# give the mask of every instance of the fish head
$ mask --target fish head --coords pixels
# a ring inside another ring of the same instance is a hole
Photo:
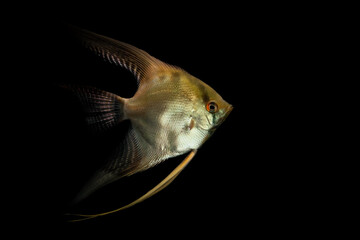
[[[195,87],[194,92],[195,96],[193,100],[196,104],[196,108],[194,120],[195,122],[195,127],[207,131],[207,135],[208,135],[204,141],[205,142],[225,120],[231,112],[233,108],[233,106],[224,100],[215,90],[205,83],[197,78],[193,78],[192,81]]]

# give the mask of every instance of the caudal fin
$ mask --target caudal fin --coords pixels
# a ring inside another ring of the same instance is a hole
[[[63,87],[71,90],[80,100],[82,104],[87,115],[86,118],[88,125],[97,132],[102,132],[110,129],[116,126],[120,122],[127,119],[124,110],[124,105],[127,99],[118,96],[112,93],[101,90],[93,87],[75,86],[63,86]]]

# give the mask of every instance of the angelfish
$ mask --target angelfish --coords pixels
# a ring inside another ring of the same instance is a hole
[[[146,52],[128,44],[85,30],[75,28],[75,36],[81,41],[82,45],[108,62],[129,70],[137,78],[138,89],[132,98],[124,98],[108,92],[92,87],[73,86],[69,87],[79,98],[88,114],[87,119],[88,124],[100,131],[109,130],[127,119],[131,122],[127,135],[115,153],[103,168],[96,172],[92,179],[87,183],[77,197],[76,201],[82,200],[98,189],[116,180],[148,169],[168,159],[182,154],[189,153],[183,162],[160,183],[140,198],[125,206],[115,210],[104,213],[90,215],[80,214],[74,214],[85,218],[79,220],[87,219],[107,214],[127,208],[153,195],[161,190],[174,180],[176,176],[180,173],[202,145],[214,132],[218,126],[222,124],[233,108],[230,104],[225,101],[216,91],[207,84],[178,67],[167,64],[153,57]]]

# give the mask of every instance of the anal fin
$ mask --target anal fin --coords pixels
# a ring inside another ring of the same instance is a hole
[[[194,157],[197,151],[198,150],[192,150],[182,162],[165,178],[158,184],[153,188],[139,198],[132,202],[124,206],[114,210],[102,213],[94,214],[67,214],[67,215],[80,217],[82,218],[71,220],[69,221],[71,222],[75,222],[82,221],[106,215],[120,211],[126,209],[139,203],[154,195],[162,190],[168,186],[180,173]]]
[[[138,142],[138,138],[135,133],[134,129],[131,126],[126,136],[109,157],[106,164],[102,168],[96,172],[93,176],[82,189],[75,198],[73,202],[75,204],[81,201],[86,198],[94,192],[99,189],[125,176],[129,176],[135,173],[143,170],[141,164],[141,163],[146,155]]]

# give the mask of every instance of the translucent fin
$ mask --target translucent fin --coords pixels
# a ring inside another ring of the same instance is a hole
[[[99,132],[105,131],[110,129],[115,126],[122,121],[126,119],[124,112],[124,106],[126,99],[118,96],[112,93],[108,92],[92,87],[87,86],[65,85],[63,88],[71,90],[79,99],[83,105],[84,109],[87,114],[86,119],[89,125],[94,131]]]
[[[79,39],[84,47],[88,49],[104,59],[109,62],[122,67],[130,71],[137,79],[139,85],[145,81],[150,80],[149,75],[155,71],[162,69],[173,68],[173,67],[153,57],[146,52],[131,45],[123,42],[82,29],[78,28],[74,26],[69,26],[73,32],[75,37]]]
[[[142,162],[146,162],[149,160],[145,157],[149,154],[151,154],[147,148],[142,148],[143,144],[139,144],[140,139],[137,136],[133,128],[131,126],[124,140],[119,145],[114,152],[109,158],[107,164],[103,168],[96,172],[92,178],[88,182],[77,195],[73,202],[73,204],[77,203],[88,197],[91,194],[102,187],[123,177],[131,175],[135,173],[143,170]]]
[[[66,215],[72,216],[83,217],[78,219],[70,220],[70,222],[75,222],[82,221],[106,215],[120,211],[126,209],[139,203],[154,195],[169,185],[180,173],[194,157],[197,151],[198,150],[192,150],[188,155],[170,174],[158,184],[157,185],[142,196],[134,201],[124,206],[114,210],[102,213],[96,214],[68,214]]]

